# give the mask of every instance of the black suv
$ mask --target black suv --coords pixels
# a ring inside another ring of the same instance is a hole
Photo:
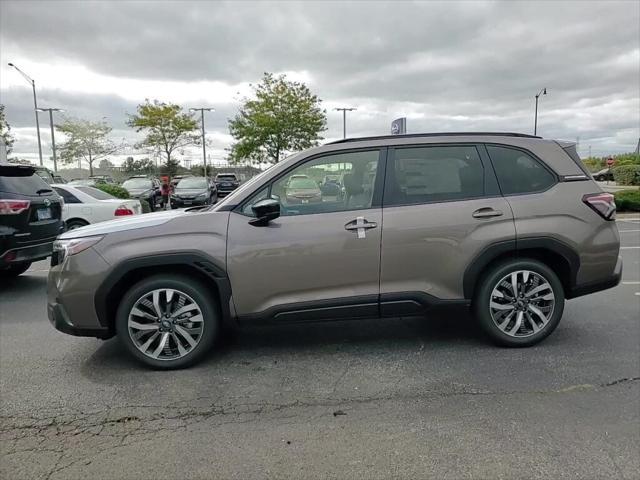
[[[239,180],[236,174],[232,173],[221,173],[216,175],[214,180],[217,190],[218,197],[222,197],[227,195],[236,189],[240,184]]]
[[[33,261],[44,259],[52,254],[54,240],[63,230],[62,211],[63,201],[42,178],[34,167],[19,165],[0,165],[0,278],[16,276],[27,270]]]

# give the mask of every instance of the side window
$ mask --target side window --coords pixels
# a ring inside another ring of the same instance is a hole
[[[385,183],[384,206],[426,203],[480,197],[484,195],[484,169],[478,153],[474,146],[439,146],[433,147],[401,148],[394,150],[393,161],[387,169],[387,178]]]
[[[371,208],[378,171],[380,152],[376,150],[333,154],[313,159],[298,166],[256,193],[242,209],[243,214],[252,215],[251,206],[259,200],[269,197],[279,200],[281,207],[281,215],[285,216],[324,213]]]
[[[544,190],[548,188],[555,183],[555,177],[535,159],[522,151],[510,148],[486,145],[503,194],[521,194],[537,192]]]
[[[53,187],[56,192],[57,193],[62,197],[66,205],[67,204],[75,204],[82,203],[76,196],[69,192],[64,189],[56,187]]]

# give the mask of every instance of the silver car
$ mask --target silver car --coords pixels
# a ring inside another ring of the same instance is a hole
[[[489,338],[502,345],[520,347],[536,344],[555,330],[562,316],[565,300],[618,285],[622,271],[613,197],[600,189],[578,158],[574,144],[511,133],[451,133],[346,139],[298,153],[250,180],[217,205],[154,214],[90,226],[62,234],[56,243],[48,284],[48,314],[54,327],[69,334],[108,338],[116,335],[133,356],[154,368],[176,368],[192,364],[211,349],[223,326],[424,315],[434,306],[469,305]],[[341,192],[304,203],[286,193],[294,177],[320,182],[329,175],[341,179]]]

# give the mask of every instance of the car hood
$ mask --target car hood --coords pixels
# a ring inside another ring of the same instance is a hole
[[[117,219],[90,225],[72,230],[66,232],[59,236],[60,239],[65,239],[78,238],[101,235],[130,230],[159,226],[177,217],[190,214],[183,210],[172,210],[132,216],[122,219]]]
[[[152,189],[150,188],[143,188],[139,189],[126,189],[129,193],[131,195],[139,195],[150,191]]]

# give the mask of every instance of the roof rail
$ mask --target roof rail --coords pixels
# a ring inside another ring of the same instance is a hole
[[[373,136],[354,138],[347,138],[326,143],[329,144],[336,144],[361,141],[378,140],[401,138],[437,137],[444,136],[497,136],[516,137],[541,139],[543,137],[526,134],[510,132],[445,132],[443,133],[417,133],[394,135],[387,135]]]

